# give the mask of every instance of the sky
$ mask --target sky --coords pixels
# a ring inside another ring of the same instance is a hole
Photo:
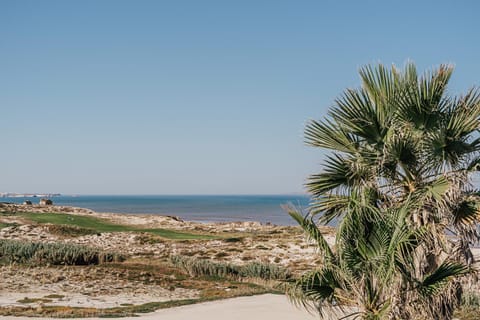
[[[276,194],[303,193],[307,175],[320,171],[325,151],[305,146],[303,136],[304,124],[310,119],[321,119],[344,89],[359,86],[358,68],[370,63],[403,66],[407,60],[414,61],[420,70],[430,69],[442,63],[453,63],[456,67],[448,93],[459,94],[480,83],[478,1],[318,1],[247,0],[97,1],[44,1],[0,0],[0,192],[84,194]]]

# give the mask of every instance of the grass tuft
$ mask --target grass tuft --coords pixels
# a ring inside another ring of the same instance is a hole
[[[123,261],[124,257],[117,253],[100,251],[96,249],[78,245],[59,243],[25,242],[21,241],[1,239],[0,242],[0,258],[3,262],[10,263],[38,264],[43,265],[47,264],[56,265],[83,265],[100,264],[108,262],[116,262]]]
[[[182,269],[194,277],[199,276],[209,276],[225,278],[232,278],[236,279],[241,278],[259,278],[265,280],[286,280],[291,278],[291,274],[289,270],[276,265],[256,262],[252,262],[244,265],[236,265],[228,263],[219,262],[215,262],[205,259],[200,259],[192,257],[175,255],[170,258],[172,264]]]
[[[463,320],[475,320],[479,319],[480,309],[480,294],[476,292],[467,291],[462,294],[462,298],[461,305],[455,312],[455,318]]]

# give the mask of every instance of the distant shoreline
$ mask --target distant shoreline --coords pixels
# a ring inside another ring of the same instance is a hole
[[[216,222],[222,222],[245,221],[267,223],[287,226],[296,224],[282,208],[281,205],[292,204],[298,207],[305,208],[309,205],[310,197],[303,195],[206,195],[178,195],[174,196],[166,195],[152,195],[102,196],[98,195],[92,196],[69,196],[61,195],[51,199],[54,205],[86,208],[98,212],[113,212],[121,214],[143,214],[177,216],[184,220],[209,223]],[[0,202],[8,202],[20,204],[27,200],[37,205],[41,198],[2,197]]]

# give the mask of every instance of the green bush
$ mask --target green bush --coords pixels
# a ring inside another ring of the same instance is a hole
[[[55,243],[27,242],[12,240],[0,240],[0,259],[7,263],[30,263],[41,264],[64,265],[82,265],[99,264],[109,262],[116,262],[124,260],[123,256],[117,253],[109,252],[104,252],[96,249],[73,244]]]
[[[258,278],[266,280],[285,280],[291,278],[291,274],[289,270],[276,265],[256,262],[249,263],[244,265],[236,265],[228,263],[218,262],[214,262],[210,260],[184,256],[179,256],[178,255],[169,257],[172,264],[184,270],[192,276],[212,276],[226,278]]]

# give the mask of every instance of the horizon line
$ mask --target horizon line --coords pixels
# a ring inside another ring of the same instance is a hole
[[[77,196],[290,196],[294,195],[303,196],[307,196],[310,194],[301,192],[281,193],[227,193],[224,194],[220,193],[183,193],[165,193],[161,194],[153,193],[130,193],[132,194],[124,193],[113,194],[105,193],[96,193],[92,194],[86,193],[62,193],[58,192],[52,193],[30,193],[4,192],[0,194],[25,195],[42,195]]]

